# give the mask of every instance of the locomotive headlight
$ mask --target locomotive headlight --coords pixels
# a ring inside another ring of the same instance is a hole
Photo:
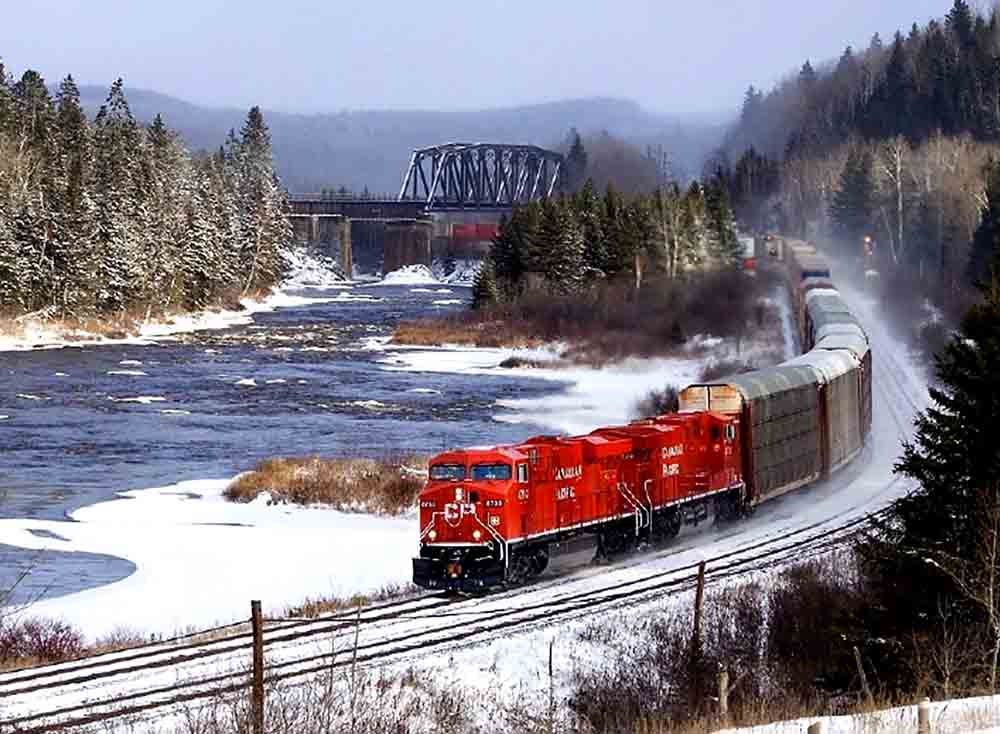
[[[472,535],[474,540],[477,541],[481,540],[482,536],[482,532],[480,530],[476,529],[477,530],[474,530]]]
[[[431,530],[428,534],[428,538],[432,541],[436,540],[438,534],[435,530]]]

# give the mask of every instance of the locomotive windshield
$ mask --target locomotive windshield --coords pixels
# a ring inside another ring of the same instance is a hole
[[[510,480],[512,477],[512,467],[507,464],[477,464],[472,467],[472,480]]]
[[[431,480],[442,481],[461,481],[465,479],[465,466],[458,464],[440,464],[431,466],[429,474]]]

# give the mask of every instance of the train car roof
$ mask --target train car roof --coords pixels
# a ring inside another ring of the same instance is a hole
[[[788,366],[805,366],[811,368],[819,375],[821,383],[827,383],[849,373],[859,367],[859,360],[849,351],[840,350],[838,351],[814,350],[788,361],[784,364]]]
[[[813,327],[817,334],[824,327],[837,324],[847,324],[856,326],[860,329],[860,325],[855,316],[849,311],[842,311],[832,310],[825,308],[808,308],[809,314],[812,321]]]
[[[744,398],[752,400],[798,388],[817,384],[818,380],[815,372],[810,367],[797,365],[791,366],[782,365],[728,377],[709,383],[700,383],[704,385],[729,385],[737,389]]]
[[[869,346],[866,335],[860,328],[855,332],[847,331],[827,334],[816,342],[813,350],[847,350],[860,360],[869,352]]]
[[[835,322],[818,325],[815,330],[814,339],[814,343],[817,343],[832,336],[840,336],[842,335],[855,336],[859,335],[867,341],[867,338],[863,329],[855,320],[854,322]]]
[[[834,310],[849,310],[849,308],[840,295],[838,290],[831,288],[814,288],[806,292],[805,299],[807,305],[815,302],[822,305],[839,306]],[[817,279],[808,279],[812,281]]]

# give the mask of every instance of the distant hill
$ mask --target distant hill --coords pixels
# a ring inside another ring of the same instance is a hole
[[[698,175],[706,155],[721,139],[723,128],[690,124],[648,112],[628,100],[596,98],[538,104],[529,106],[460,112],[370,110],[325,114],[292,114],[264,110],[265,118],[271,130],[278,171],[285,185],[292,191],[310,191],[341,185],[360,191],[365,185],[373,192],[397,192],[413,149],[450,141],[526,143],[552,147],[559,146],[572,126],[585,135],[607,131],[639,146],[660,145],[670,153],[678,176]],[[240,129],[246,110],[204,107],[155,92],[127,88],[128,101],[137,119],[148,122],[159,112],[169,126],[179,132],[191,149],[214,150],[223,142],[230,128]],[[106,89],[95,86],[81,87],[82,100],[87,111],[94,115],[104,101]]]

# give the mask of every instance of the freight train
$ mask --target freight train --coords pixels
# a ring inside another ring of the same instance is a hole
[[[805,242],[772,236],[761,240],[756,260],[773,262],[786,273],[792,296],[792,307],[804,353],[784,364],[685,388],[680,395],[680,412],[572,437],[538,436],[515,445],[453,451],[438,455],[429,462],[429,478],[419,497],[420,555],[413,559],[413,581],[421,587],[456,592],[474,592],[523,583],[544,571],[555,556],[585,550],[608,558],[645,543],[663,543],[675,537],[683,526],[714,518],[736,519],[751,513],[759,504],[829,476],[859,455],[869,438],[872,415],[872,358],[866,333],[834,287],[826,259]]]

